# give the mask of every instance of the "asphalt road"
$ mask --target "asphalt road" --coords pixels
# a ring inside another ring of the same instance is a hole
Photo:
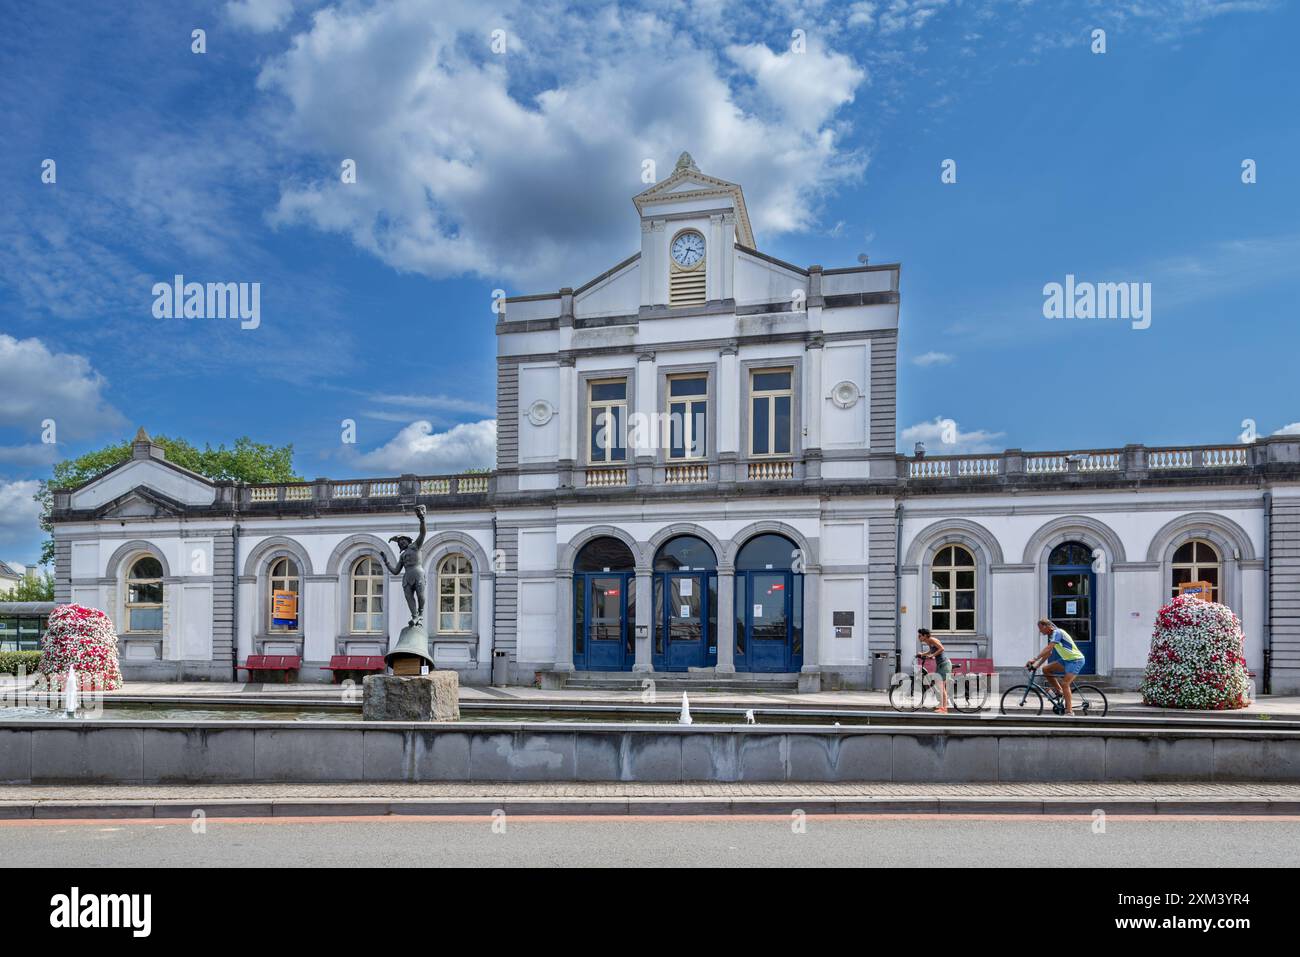
[[[791,818],[643,818],[507,819],[439,820],[420,819],[262,820],[243,823],[208,821],[205,833],[195,833],[190,822],[0,822],[0,859],[6,867],[176,866],[180,867],[259,866],[635,866],[938,866],[943,867],[1084,865],[1089,866],[1295,866],[1300,839],[1300,819],[1107,818],[1103,834],[1091,818],[942,816],[913,817],[807,818],[800,834]]]

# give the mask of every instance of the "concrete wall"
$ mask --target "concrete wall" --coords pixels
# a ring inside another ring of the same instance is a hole
[[[1004,730],[985,728],[928,731],[887,728],[685,728],[658,726],[543,724],[414,725],[397,723],[205,722],[189,724],[155,721],[69,723],[50,721],[0,725],[0,783],[33,784],[88,783],[155,784],[364,781],[864,781],[929,782],[1123,781],[1300,782],[1300,736],[1288,731],[1246,730]]]

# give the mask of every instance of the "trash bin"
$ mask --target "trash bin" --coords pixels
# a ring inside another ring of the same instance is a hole
[[[507,651],[495,651],[493,655],[491,682],[492,686],[504,686],[508,685],[509,669],[509,659]]]
[[[872,688],[876,691],[888,691],[893,674],[893,655],[888,652],[877,652],[872,654]]]

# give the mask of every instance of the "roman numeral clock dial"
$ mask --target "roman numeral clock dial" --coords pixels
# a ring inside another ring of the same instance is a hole
[[[683,268],[693,267],[703,259],[705,249],[703,236],[695,232],[685,232],[675,238],[671,247],[671,254],[674,261]]]

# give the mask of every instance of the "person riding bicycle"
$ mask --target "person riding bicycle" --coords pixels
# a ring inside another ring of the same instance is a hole
[[[1071,636],[1047,618],[1038,620],[1037,626],[1040,633],[1048,638],[1047,645],[1036,657],[1027,662],[1026,667],[1032,669],[1041,664],[1044,678],[1063,698],[1065,715],[1074,716],[1071,685],[1077,675],[1082,671],[1085,661],[1085,656]]]
[[[936,709],[936,713],[943,714],[948,713],[948,695],[947,686],[953,672],[952,662],[946,657],[944,645],[937,639],[933,637],[928,629],[920,628],[917,633],[919,641],[923,644],[929,646],[930,650],[917,656],[921,658],[933,658],[935,662],[935,671],[940,691],[940,706]]]

